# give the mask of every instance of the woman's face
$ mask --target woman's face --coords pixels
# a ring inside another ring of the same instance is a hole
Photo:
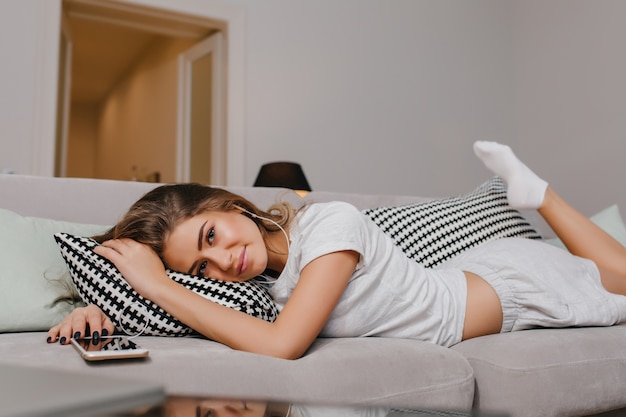
[[[239,282],[251,279],[259,275],[267,268],[268,258],[266,246],[258,227],[252,220],[236,211],[225,212],[217,211],[208,211],[185,220],[178,224],[165,241],[163,256],[168,267],[174,270],[192,275],[202,276],[224,281]]]

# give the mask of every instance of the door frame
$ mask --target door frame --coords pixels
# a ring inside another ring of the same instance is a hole
[[[179,56],[178,76],[177,137],[176,182],[189,182],[191,178],[191,128],[192,68],[195,61],[207,55],[212,54],[211,101],[211,157],[210,161],[211,173],[211,185],[226,185],[226,148],[227,142],[224,135],[223,122],[223,109],[226,104],[223,88],[224,81],[223,74],[223,63],[224,59],[222,50],[223,38],[221,33],[217,32],[204,39]]]
[[[57,109],[57,114],[55,140],[55,157],[54,176],[66,177],[69,133],[71,83],[72,77],[71,69],[73,48],[73,41],[69,23],[66,18],[65,14],[61,13],[61,23],[60,50],[64,50],[66,54],[60,54],[59,59],[58,98],[57,105],[61,107],[60,112]]]
[[[241,6],[227,6],[210,2],[200,4],[180,1],[174,4],[169,0],[130,0],[116,1],[64,0],[68,2],[102,6],[143,15],[150,18],[157,17],[180,23],[191,20],[196,24],[199,22],[211,28],[218,28],[224,35],[224,55],[225,101],[224,131],[226,163],[224,185],[237,186],[244,185],[245,171],[244,137],[245,133],[245,89],[245,12]],[[39,76],[35,82],[47,88],[39,88],[41,108],[35,111],[33,149],[33,171],[34,175],[53,176],[55,163],[55,128],[57,117],[57,106],[59,59],[58,45],[61,26],[49,20],[56,16],[59,22],[62,9],[62,2],[44,1],[42,5],[40,19],[47,23],[41,33],[40,67],[51,71],[40,71]]]

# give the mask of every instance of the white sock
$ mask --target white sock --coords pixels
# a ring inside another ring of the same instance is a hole
[[[543,202],[548,183],[539,177],[517,158],[509,146],[500,144],[496,142],[478,141],[474,143],[474,152],[482,161],[488,169],[504,180],[508,187],[507,195],[510,205],[515,208],[520,210],[529,209],[538,209]]]

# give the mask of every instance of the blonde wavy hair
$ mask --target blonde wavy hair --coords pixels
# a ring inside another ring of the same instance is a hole
[[[183,221],[207,211],[232,211],[241,208],[260,217],[248,216],[258,227],[266,243],[268,234],[281,230],[277,225],[260,218],[264,217],[274,221],[283,228],[287,227],[297,212],[293,206],[286,202],[278,202],[264,211],[245,198],[227,190],[195,183],[185,183],[159,186],[147,193],[130,207],[128,211],[117,224],[103,234],[92,237],[100,243],[110,239],[129,238],[151,247],[159,256],[165,265],[163,257],[164,243],[175,227]]]

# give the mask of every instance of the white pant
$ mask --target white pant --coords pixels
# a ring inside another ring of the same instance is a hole
[[[592,261],[575,256],[564,250],[540,241],[520,238],[506,238],[485,243],[460,254],[441,267],[447,268],[451,267],[474,273],[488,282],[499,296],[503,312],[502,332],[514,331],[540,327],[608,326],[626,321],[626,296],[612,294],[602,286],[598,269]]]

